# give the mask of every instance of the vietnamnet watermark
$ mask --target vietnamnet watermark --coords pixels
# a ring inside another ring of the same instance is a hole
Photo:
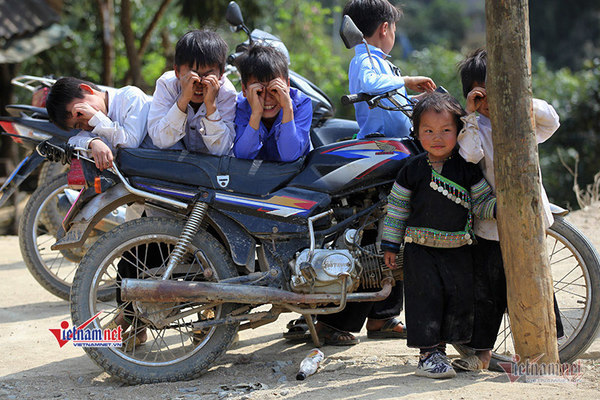
[[[48,329],[56,338],[61,349],[67,343],[71,341],[74,346],[79,347],[122,347],[122,327],[118,326],[112,329],[107,329],[94,328],[86,329],[87,326],[103,312],[101,311],[94,316],[79,326],[75,326],[69,327],[68,321],[62,321],[59,329]]]
[[[520,363],[520,356],[516,355],[512,357],[512,361],[508,362],[498,362],[498,364],[504,371],[508,377],[511,383],[521,380],[528,383],[576,383],[580,381],[583,375],[582,367],[580,360],[575,363],[538,363],[543,354],[532,360],[528,359],[523,363]]]

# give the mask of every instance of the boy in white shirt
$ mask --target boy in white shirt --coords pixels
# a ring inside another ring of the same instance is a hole
[[[206,30],[194,30],[185,34],[176,44],[174,69],[163,74],[157,81],[148,119],[148,132],[154,145],[160,148],[185,149],[191,152],[202,152],[217,155],[230,155],[235,135],[234,122],[236,107],[236,91],[232,83],[223,75],[228,49],[227,45],[217,33]]]
[[[475,350],[475,355],[453,361],[452,365],[458,369],[471,371],[488,368],[491,358],[491,354],[503,316],[507,306],[505,277],[496,220],[481,220],[476,217],[474,227],[477,243],[473,248],[475,309],[474,324],[471,341],[467,346]],[[464,95],[467,100],[467,116],[463,117],[464,127],[458,137],[459,153],[466,161],[479,164],[485,178],[495,192],[494,155],[492,140],[492,131],[485,85],[487,61],[486,50],[478,49],[466,58],[460,65],[460,71]],[[543,100],[533,99],[533,110],[537,143],[545,142],[560,127],[559,118],[553,107]],[[546,229],[552,225],[553,218],[547,196],[542,186],[541,197],[544,213],[544,224]],[[555,299],[555,309],[558,337],[563,336],[562,324]]]
[[[64,130],[77,129],[83,130],[69,139],[69,144],[79,147],[91,149],[96,165],[100,170],[112,167],[113,157],[113,152],[117,147],[132,148],[152,146],[150,140],[146,138],[146,124],[151,98],[142,92],[139,88],[132,86],[127,86],[120,89],[107,88],[104,92],[92,83],[71,77],[65,77],[60,79],[52,86],[46,102],[46,107],[51,121]]]

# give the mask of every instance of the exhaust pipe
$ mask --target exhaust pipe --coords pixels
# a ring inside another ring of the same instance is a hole
[[[291,292],[275,288],[234,284],[210,282],[196,282],[161,280],[135,279],[123,279],[121,286],[121,299],[126,301],[161,302],[197,302],[204,303],[215,302],[253,304],[275,304],[279,303],[291,304],[341,303],[343,294],[306,294]],[[392,278],[385,278],[383,282],[382,289],[377,292],[364,292],[347,294],[346,302],[362,302],[383,300],[389,296],[392,286]]]

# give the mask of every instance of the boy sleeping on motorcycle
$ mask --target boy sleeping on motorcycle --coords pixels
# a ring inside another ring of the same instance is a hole
[[[153,147],[151,141],[147,136],[146,121],[152,99],[135,86],[128,86],[118,89],[108,88],[104,91],[100,90],[95,84],[72,77],[65,77],[60,79],[52,86],[46,102],[46,107],[51,121],[64,130],[81,129],[80,133],[69,139],[69,144],[91,150],[97,167],[101,170],[112,167],[113,157],[113,152],[118,147],[130,148],[145,147]]]

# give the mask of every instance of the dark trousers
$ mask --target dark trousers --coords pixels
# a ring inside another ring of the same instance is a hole
[[[499,241],[487,240],[477,236],[477,243],[473,248],[474,282],[475,307],[472,340],[466,345],[476,350],[489,350],[493,349],[504,314],[507,308],[507,300],[506,281]],[[564,331],[557,302],[554,295],[554,309],[556,318],[557,336],[562,338]]]
[[[404,272],[407,330],[407,346],[421,348],[431,348],[443,343],[464,343],[469,341],[471,337],[473,317],[472,268],[472,258],[469,246],[448,249],[427,247],[412,243],[406,243],[404,251]]]
[[[367,318],[382,320],[392,318],[398,316],[403,308],[403,281],[396,281],[396,285],[392,289],[390,295],[384,300],[377,302],[348,302],[343,311],[335,314],[319,315],[318,318],[319,321],[342,331],[359,332],[362,328]]]

